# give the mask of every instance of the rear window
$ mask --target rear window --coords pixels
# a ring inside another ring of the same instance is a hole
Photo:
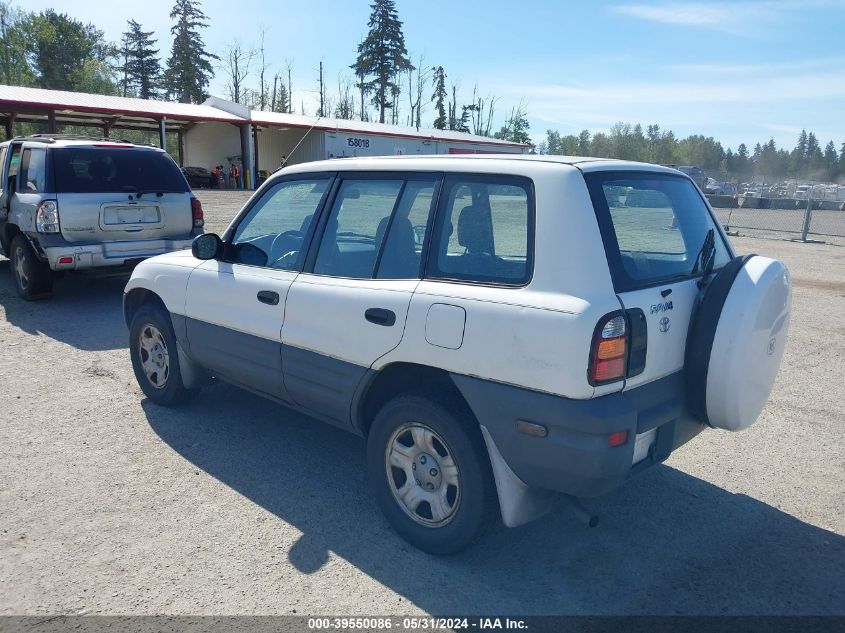
[[[56,148],[53,152],[53,170],[55,174],[56,191],[63,193],[93,193],[146,192],[183,193],[189,190],[184,177],[178,167],[166,153],[143,149],[73,147],[69,148]]]
[[[688,179],[669,175],[622,172],[585,174],[599,223],[615,287],[620,292],[692,277],[696,260],[709,229],[715,229],[715,270],[729,261],[730,253],[705,203],[695,186]]]

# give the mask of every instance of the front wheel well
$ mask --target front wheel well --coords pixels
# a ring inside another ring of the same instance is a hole
[[[161,298],[154,292],[145,288],[135,288],[125,295],[123,304],[124,318],[127,327],[130,327],[135,314],[143,305],[152,304],[160,307],[167,313],[166,306]]]
[[[5,223],[0,230],[0,245],[7,256],[10,256],[9,249],[11,243],[15,236],[21,233],[20,229],[15,224]]]
[[[410,363],[401,362],[388,365],[379,371],[368,383],[360,399],[355,418],[355,425],[364,436],[368,435],[370,426],[374,418],[385,404],[395,397],[404,394],[417,394],[435,401],[455,412],[460,419],[478,423],[471,409],[447,371],[429,366]]]

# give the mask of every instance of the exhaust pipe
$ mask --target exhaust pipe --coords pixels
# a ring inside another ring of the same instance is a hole
[[[584,502],[576,497],[568,495],[565,495],[566,500],[568,501],[576,517],[588,527],[593,528],[597,526],[599,522],[599,516],[586,506]]]

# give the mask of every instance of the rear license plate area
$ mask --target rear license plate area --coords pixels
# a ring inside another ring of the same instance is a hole
[[[111,206],[103,208],[103,225],[116,226],[140,224],[156,224],[160,223],[160,212],[158,207],[154,206],[127,205],[123,206]]]

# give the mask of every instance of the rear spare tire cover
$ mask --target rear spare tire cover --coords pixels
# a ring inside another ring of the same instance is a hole
[[[768,400],[781,362],[789,325],[791,297],[789,272],[781,262],[761,256],[750,255],[736,258],[719,271],[707,288],[691,326],[687,342],[686,361],[689,403],[693,414],[710,426],[735,431],[745,429],[755,421]]]

